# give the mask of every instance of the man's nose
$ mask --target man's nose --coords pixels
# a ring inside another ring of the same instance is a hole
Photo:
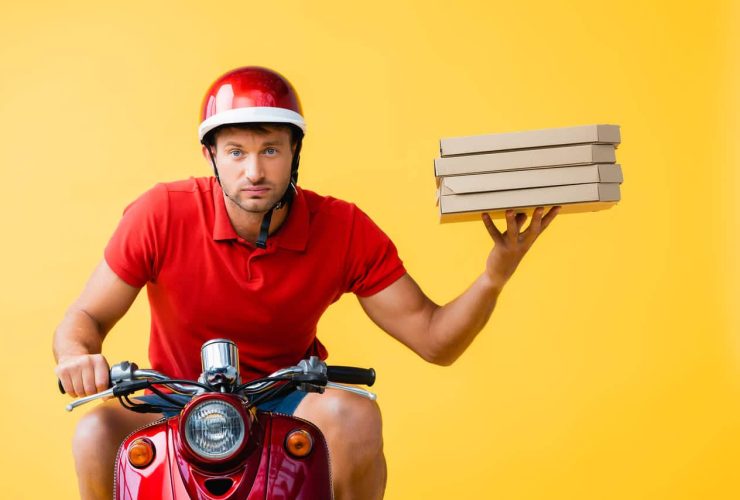
[[[262,180],[264,176],[264,172],[257,155],[251,155],[245,159],[245,175],[248,180],[252,183],[256,183]]]

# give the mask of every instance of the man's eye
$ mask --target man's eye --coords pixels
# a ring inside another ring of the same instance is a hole
[[[265,149],[265,152],[270,155],[276,154],[277,153],[277,149],[272,147],[269,147]]]
[[[241,151],[239,150],[233,150],[227,153],[233,157],[237,157],[241,156]]]

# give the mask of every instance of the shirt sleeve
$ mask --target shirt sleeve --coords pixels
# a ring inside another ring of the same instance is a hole
[[[352,292],[361,297],[368,297],[381,291],[404,275],[406,271],[395,246],[388,236],[363,212],[358,207],[354,207],[348,257],[348,283],[347,290]]]
[[[105,249],[104,255],[107,263],[116,274],[129,285],[140,288],[150,281],[156,281],[165,248],[169,208],[167,187],[163,184],[158,184],[138,198],[124,210],[123,216]]]

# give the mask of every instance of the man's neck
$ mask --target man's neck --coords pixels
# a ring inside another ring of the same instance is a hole
[[[265,213],[253,212],[248,212],[242,209],[231,200],[224,196],[225,207],[231,223],[234,229],[239,236],[250,243],[255,244],[259,236],[261,226]],[[274,210],[270,224],[269,235],[277,231],[286,220],[289,210],[289,204],[285,203],[281,208]]]

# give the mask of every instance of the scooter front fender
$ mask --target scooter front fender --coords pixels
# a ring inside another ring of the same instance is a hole
[[[252,437],[258,445],[242,462],[226,471],[201,468],[191,463],[178,451],[179,431],[179,417],[157,422],[130,435],[121,445],[116,462],[114,489],[114,498],[118,500],[153,500],[216,499],[220,500],[285,499],[321,500],[332,498],[328,448],[319,430],[310,422],[290,416],[259,412],[257,418],[258,424],[252,427]],[[128,460],[128,448],[135,439],[143,437],[150,439],[155,447],[155,457],[150,465],[142,469],[134,467]],[[286,451],[284,445],[287,435],[297,429],[305,429],[313,438],[313,450],[306,458],[292,458]],[[230,486],[221,494],[209,493],[206,481],[219,480]]]

